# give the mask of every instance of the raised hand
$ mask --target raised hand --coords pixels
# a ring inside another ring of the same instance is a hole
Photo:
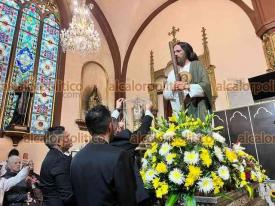
[[[124,98],[120,98],[116,100],[116,109],[118,109],[118,110],[122,108],[122,105],[125,100]]]

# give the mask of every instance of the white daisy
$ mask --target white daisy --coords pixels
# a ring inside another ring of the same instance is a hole
[[[224,160],[224,158],[223,153],[221,148],[217,146],[214,146],[214,153],[216,157],[217,157],[220,162],[223,162]]]
[[[206,194],[210,192],[214,189],[214,187],[212,179],[208,177],[203,177],[205,178],[201,178],[197,184],[199,186],[199,190],[200,192],[204,192]]]
[[[199,140],[199,135],[198,135],[195,133],[189,130],[186,130],[182,131],[182,137],[184,137],[188,140],[192,142],[198,142]]]
[[[185,151],[184,154],[184,161],[185,163],[194,165],[198,163],[199,159],[199,154],[195,151],[190,151],[192,152]]]
[[[221,143],[225,143],[225,138],[218,133],[214,132],[213,131],[212,135],[215,140]]]
[[[184,180],[184,177],[182,171],[179,169],[176,168],[172,170],[169,174],[169,180],[174,183],[179,185],[183,184]]]
[[[168,140],[169,140],[175,136],[175,132],[171,131],[166,132],[163,136],[163,139]]]
[[[172,148],[169,143],[165,142],[167,143],[163,143],[160,148],[159,153],[160,155],[165,156],[167,155]]]
[[[145,181],[148,183],[154,179],[157,174],[158,173],[154,170],[152,169],[150,169],[146,171],[145,176]]]
[[[221,166],[218,170],[218,175],[224,180],[228,180],[230,176],[228,168],[225,166]]]

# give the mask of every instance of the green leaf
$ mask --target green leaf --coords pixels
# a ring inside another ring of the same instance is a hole
[[[174,194],[170,194],[167,201],[166,200],[165,206],[174,206],[174,205],[177,201],[179,197],[179,193],[172,193]]]
[[[184,206],[196,206],[197,205],[196,202],[194,195],[186,195],[185,198]]]
[[[212,129],[214,131],[222,130],[224,127],[222,126],[218,126]]]
[[[245,187],[248,193],[250,199],[252,199],[254,196],[254,188],[252,186],[248,185],[245,186]]]

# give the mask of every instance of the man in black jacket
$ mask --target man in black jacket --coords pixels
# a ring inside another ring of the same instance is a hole
[[[148,133],[149,133],[151,124],[154,116],[151,112],[153,106],[151,102],[148,103],[147,103],[145,107],[146,107],[145,116],[143,117],[141,125],[136,131],[132,132],[128,129],[124,128],[123,129],[124,125],[119,123],[118,121],[114,124],[116,129],[113,140],[111,143],[113,145],[121,148],[128,152],[132,159],[132,165],[134,169],[137,187],[136,196],[138,205],[141,206],[150,205],[150,201],[149,199],[150,197],[147,191],[144,187],[144,185],[140,176],[135,156],[135,149]],[[125,99],[121,98],[116,101],[116,108],[112,113],[112,117],[117,120],[118,120],[119,114],[119,109],[120,111],[124,100]]]
[[[122,149],[113,146],[109,144],[111,138],[113,134],[113,128],[111,115],[109,110],[104,105],[98,105],[91,109],[87,114],[85,119],[87,128],[92,136],[92,140],[81,150],[73,158],[71,166],[71,177],[74,191],[77,203],[78,206],[104,206],[102,205],[111,206],[132,206],[136,205],[135,190],[136,190],[134,173],[129,154]]]
[[[72,142],[69,133],[65,131],[65,128],[61,126],[57,126],[48,129],[48,135],[45,140],[46,144],[50,149],[42,163],[40,174],[40,184],[43,195],[44,206],[62,206],[73,205],[73,194],[72,187],[70,179],[70,171],[71,157],[65,154],[72,145]]]

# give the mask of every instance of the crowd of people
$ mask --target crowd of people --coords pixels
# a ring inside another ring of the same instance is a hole
[[[149,131],[153,117],[151,111],[152,107],[152,103],[146,104],[146,111],[141,125],[138,130],[133,132],[125,128],[123,121],[119,121],[120,112],[119,111],[122,107],[124,99],[121,98],[116,101],[116,109],[111,113],[108,108],[102,105],[95,106],[87,112],[85,120],[87,128],[91,136],[90,142],[76,154],[73,159],[68,150],[72,147],[72,142],[69,134],[64,127],[60,126],[49,128],[48,133],[45,139],[45,144],[48,146],[49,150],[41,166],[40,176],[34,173],[32,163],[23,162],[23,166],[21,170],[21,161],[18,154],[14,151],[10,153],[6,165],[1,168],[8,170],[1,173],[1,179],[0,186],[1,192],[0,203],[6,206],[13,205],[20,206],[25,204],[30,205],[60,206],[67,205],[89,206],[116,205],[124,206],[141,205],[151,205],[149,192],[144,188],[142,180],[139,173],[135,155],[135,149]],[[186,42],[177,42],[174,46],[171,52],[175,70],[170,71],[165,85],[164,98],[170,101],[173,111],[176,113],[183,110],[188,114],[203,120],[208,113],[211,112],[211,104],[212,100],[211,91],[211,86],[207,72],[200,63],[196,54],[193,50],[192,46]]]
[[[116,101],[116,109],[111,113],[107,107],[103,105],[96,106],[87,112],[85,120],[87,128],[91,136],[90,142],[84,147],[72,158],[69,150],[72,146],[72,141],[69,134],[63,126],[57,126],[49,128],[45,139],[45,143],[49,150],[45,158],[42,163],[40,174],[35,174],[33,170],[33,162],[25,159],[21,161],[19,153],[16,149],[11,150],[6,161],[2,165],[1,169],[0,190],[0,206],[22,206],[26,205],[41,206],[88,206],[117,205],[125,206],[140,205],[151,205],[151,199],[149,193],[144,187],[136,161],[135,150],[138,145],[149,132],[153,117],[151,112],[152,106],[151,102],[146,105],[146,110],[141,125],[138,130],[133,132],[126,128],[123,121],[119,120],[120,112],[124,99],[121,98]]]

